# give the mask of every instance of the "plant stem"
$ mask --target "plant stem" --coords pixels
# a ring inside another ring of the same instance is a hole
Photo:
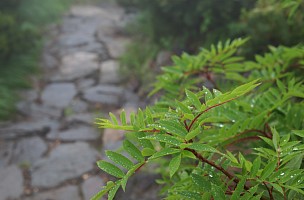
[[[194,124],[198,119],[200,116],[206,112],[207,112],[212,109],[216,107],[220,106],[231,101],[235,99],[235,98],[231,99],[230,99],[226,101],[219,103],[207,108],[196,116],[191,122],[187,129],[188,133],[189,132]]]
[[[220,171],[224,174],[231,180],[237,184],[239,183],[239,179],[229,172],[224,169],[223,167],[219,166],[212,161],[209,160],[205,158],[200,154],[196,151],[192,149],[188,148],[185,148],[185,150],[189,151],[194,155],[195,155],[196,159],[197,157],[201,162],[206,163],[212,166]],[[247,190],[250,189],[246,186],[245,186]]]
[[[267,189],[270,199],[270,200],[274,200],[272,193],[272,192],[268,186],[267,186],[266,182],[263,182],[263,183]]]

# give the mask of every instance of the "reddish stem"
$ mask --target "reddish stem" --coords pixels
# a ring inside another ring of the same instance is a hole
[[[198,119],[200,116],[206,112],[207,112],[212,109],[216,107],[220,106],[231,101],[235,99],[235,98],[231,99],[230,99],[221,103],[217,104],[214,105],[210,107],[205,109],[205,110],[200,113],[193,119],[188,127],[187,131],[189,132],[194,124]]]

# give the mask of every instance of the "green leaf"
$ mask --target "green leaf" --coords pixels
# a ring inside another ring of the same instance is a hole
[[[178,121],[174,120],[170,121],[166,120],[163,120],[159,121],[159,128],[166,131],[166,132],[170,133],[174,135],[176,135],[182,138],[184,138],[187,133],[187,131],[185,127],[181,125]]]
[[[126,117],[126,113],[125,110],[123,110],[120,115],[120,118],[122,125],[127,125]]]
[[[175,138],[177,137],[173,137],[169,135],[158,134],[156,135],[150,135],[139,139],[144,139],[155,140],[157,141],[166,143],[171,144],[177,146],[179,146],[181,143],[181,141],[177,139]]]
[[[200,126],[195,129],[189,132],[185,137],[186,140],[188,141],[192,139],[202,132],[202,128]]]
[[[121,169],[120,169],[114,165],[108,162],[101,160],[99,161],[97,161],[97,166],[104,171],[109,174],[118,178],[122,178],[124,175],[124,174]]]
[[[139,162],[143,162],[145,160],[141,153],[141,151],[134,146],[130,141],[126,140],[123,143],[123,147],[128,153],[129,154],[135,159],[139,161]]]
[[[107,151],[105,152],[107,156],[107,157],[115,163],[118,164],[127,169],[131,169],[133,166],[134,165],[129,159],[122,155],[118,153],[111,151]]]
[[[214,198],[214,199],[219,200],[225,200],[225,193],[222,188],[214,184],[212,184],[212,188],[211,192],[212,190],[212,194]]]
[[[161,157],[168,155],[174,154],[179,152],[182,150],[178,149],[169,148],[165,148],[163,149],[158,152],[157,152],[150,157],[149,160],[155,159]]]
[[[205,87],[203,87],[203,92],[205,96],[205,100],[206,104],[209,100],[213,99],[213,96],[211,92]]]
[[[123,178],[122,180],[121,178],[121,185],[123,190],[125,191],[126,185],[128,180],[130,176],[132,176],[135,172],[137,170],[146,163],[144,162],[140,162],[142,163],[138,163],[131,168]]]
[[[282,194],[284,195],[284,192],[281,186],[275,183],[271,183],[270,181],[270,184],[278,191]]]
[[[282,93],[286,93],[286,88],[284,84],[283,84],[278,78],[276,82],[278,86]]]
[[[243,176],[240,181],[237,185],[237,186],[232,195],[230,200],[236,200],[241,197],[240,196],[240,195],[243,190],[244,190],[244,186],[246,182],[247,177],[245,176]]]
[[[117,191],[118,190],[120,186],[119,182],[116,182],[115,186],[110,189],[108,195],[108,200],[113,200]]]
[[[191,174],[192,179],[195,184],[201,189],[205,192],[207,192],[211,190],[211,182],[200,175],[195,174]]]
[[[191,116],[192,113],[190,109],[189,110],[188,106],[183,103],[176,100],[176,101],[178,108],[180,108],[183,113],[190,114]]]
[[[304,138],[304,130],[293,130],[292,133],[293,133],[303,138]]]
[[[192,199],[199,200],[201,199],[201,195],[200,194],[196,192],[184,191],[181,191],[178,193],[185,197],[185,198],[182,199]]]
[[[191,103],[199,110],[201,106],[201,103],[199,99],[196,95],[196,94],[188,90],[186,90],[186,95]]]
[[[274,171],[277,166],[277,160],[274,160],[270,162],[266,165],[261,174],[261,180],[265,180],[270,174],[274,172]]]
[[[113,123],[113,124],[118,125],[118,122],[116,116],[112,113],[110,111],[109,116],[110,116]]]
[[[273,134],[272,139],[273,144],[276,150],[278,149],[278,146],[280,141],[280,137],[277,131],[273,128],[271,128]]]
[[[250,173],[250,177],[252,178],[256,176],[258,171],[260,168],[261,163],[261,159],[259,155],[254,161],[253,160],[252,167]]]
[[[209,152],[220,153],[218,150],[214,148],[209,145],[205,144],[200,144],[197,143],[190,145],[188,148],[198,151],[204,151]]]
[[[170,163],[169,164],[169,168],[170,175],[171,179],[172,177],[177,171],[181,163],[181,154],[179,154],[177,155],[171,159]]]
[[[155,150],[153,149],[148,148],[144,148],[141,152],[143,156],[150,156],[154,154],[155,152]]]

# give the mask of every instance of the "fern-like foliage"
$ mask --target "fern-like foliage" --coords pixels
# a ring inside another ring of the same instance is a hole
[[[158,77],[153,93],[162,92],[161,99],[152,106],[126,116],[125,111],[121,112],[119,119],[110,112],[110,119],[98,119],[97,124],[102,128],[109,128],[125,130],[127,139],[123,142],[122,152],[107,151],[106,155],[111,162],[102,160],[97,163],[100,168],[107,173],[117,178],[116,182],[111,180],[93,199],[98,199],[107,194],[109,199],[113,199],[117,190],[121,187],[125,190],[128,179],[142,167],[152,162],[161,162],[160,170],[162,175],[162,180],[156,181],[163,186],[162,194],[165,199],[241,199],[245,200],[262,199],[292,199],[299,200],[304,198],[303,140],[304,114],[304,90],[303,83],[304,49],[300,46],[290,48],[284,47],[270,47],[270,52],[262,56],[256,56],[255,61],[247,61],[236,54],[248,39],[239,39],[212,46],[210,50],[204,49],[197,55],[184,54],[180,57],[173,57],[174,65],[163,68],[164,73]],[[208,89],[202,85],[209,85]]]

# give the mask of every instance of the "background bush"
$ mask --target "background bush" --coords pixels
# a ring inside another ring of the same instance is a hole
[[[60,13],[74,0],[45,0],[41,1],[35,0],[1,0],[0,5],[0,76],[0,119],[7,119],[14,114],[15,107],[15,103],[18,98],[17,91],[22,88],[29,87],[30,83],[28,75],[38,70],[38,65],[42,48],[43,40],[45,37],[44,29],[45,25],[54,22],[60,18]]]
[[[238,50],[238,54],[253,59],[255,54],[261,54],[267,51],[269,45],[275,46],[282,45],[290,46],[304,42],[304,27],[303,25],[304,1],[259,0],[229,1],[213,0],[195,1],[179,0],[174,1],[166,0],[157,0],[153,1],[143,0],[116,0],[131,10],[135,9],[139,11],[138,20],[129,26],[130,31],[134,37],[134,44],[130,45],[121,63],[125,71],[131,71],[138,77],[140,77],[142,83],[149,79],[141,75],[141,67],[145,69],[146,63],[153,63],[157,56],[157,52],[152,54],[148,49],[167,49],[179,55],[184,51],[189,53],[196,53],[201,47],[209,48],[211,44],[219,41],[223,41],[229,38],[233,39],[241,37],[249,37],[250,39],[242,48]],[[139,49],[145,52],[146,57],[138,59],[137,53],[132,53]],[[154,77],[156,73],[150,69],[150,77]],[[125,76],[133,76],[129,73],[124,73]]]

